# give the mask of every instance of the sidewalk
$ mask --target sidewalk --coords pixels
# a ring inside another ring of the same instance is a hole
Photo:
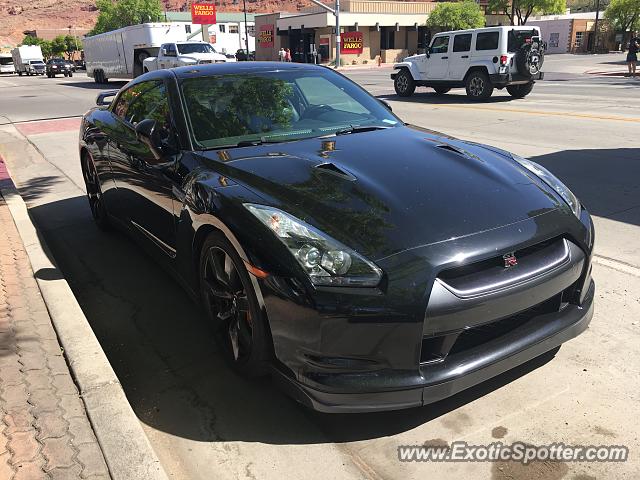
[[[0,194],[0,416],[0,480],[37,479],[110,479],[105,461],[70,373],[24,247],[4,198]]]

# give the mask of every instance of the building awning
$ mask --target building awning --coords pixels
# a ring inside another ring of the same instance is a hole
[[[357,24],[360,27],[390,26],[407,27],[413,27],[416,25],[424,25],[428,15],[420,14],[378,14],[340,12],[340,23],[342,27],[352,27]],[[306,28],[322,28],[335,26],[335,18],[331,13],[327,12],[296,15],[283,18],[277,20],[278,30],[299,29],[303,26]]]

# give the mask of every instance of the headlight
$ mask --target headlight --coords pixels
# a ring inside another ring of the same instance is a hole
[[[572,210],[576,217],[580,218],[581,210],[581,206],[580,202],[573,192],[554,175],[544,167],[536,163],[514,154],[511,154],[512,158],[541,179],[557,192],[562,197]]]
[[[379,283],[383,272],[375,265],[354,251],[311,226],[282,211],[275,208],[253,204],[245,204],[246,208],[274,233],[287,248],[309,276],[311,282],[315,285],[344,286],[375,286]]]
[[[197,63],[197,59],[190,57],[178,57],[178,61],[189,64]]]

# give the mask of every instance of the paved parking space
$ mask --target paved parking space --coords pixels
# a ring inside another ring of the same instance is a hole
[[[80,180],[75,129],[60,123],[51,132],[30,126],[23,132],[46,158],[20,153],[25,138],[10,125],[0,126],[0,145],[34,218],[51,248],[106,353],[167,472],[175,479],[241,478],[372,479],[472,478],[483,479],[551,479],[636,478],[640,467],[639,426],[634,420],[639,405],[640,327],[640,190],[640,81],[584,75],[591,66],[580,57],[581,66],[556,72],[548,83],[542,82],[526,100],[508,102],[501,92],[489,104],[470,104],[459,93],[438,97],[424,90],[408,101],[394,97],[387,71],[365,70],[346,73],[374,94],[386,99],[403,120],[470,140],[494,144],[544,164],[575,190],[593,214],[597,227],[595,277],[598,287],[596,311],[590,330],[563,346],[555,356],[548,355],[435,405],[408,411],[360,415],[323,415],[309,412],[286,397],[268,381],[248,382],[228,371],[218,354],[197,310],[177,284],[120,233],[101,234],[92,223]],[[439,464],[398,462],[397,449],[399,445],[449,444],[459,439],[473,444],[522,441],[527,443],[626,444],[631,450],[630,462],[616,464],[543,462],[524,467],[518,464],[492,463]],[[16,87],[19,95],[41,95],[40,102],[52,102],[46,112],[34,101],[22,112],[0,87],[0,115],[15,121],[63,116],[62,99],[72,96],[77,103],[68,107],[71,114],[89,106],[98,90],[70,85],[87,81],[76,77],[69,79],[42,79]],[[42,91],[41,81],[53,86]]]

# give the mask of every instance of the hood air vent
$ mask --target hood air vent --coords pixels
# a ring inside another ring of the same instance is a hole
[[[316,165],[315,168],[322,172],[330,173],[331,174],[336,175],[346,180],[355,181],[356,177],[344,170],[338,166],[331,162],[327,162]]]

